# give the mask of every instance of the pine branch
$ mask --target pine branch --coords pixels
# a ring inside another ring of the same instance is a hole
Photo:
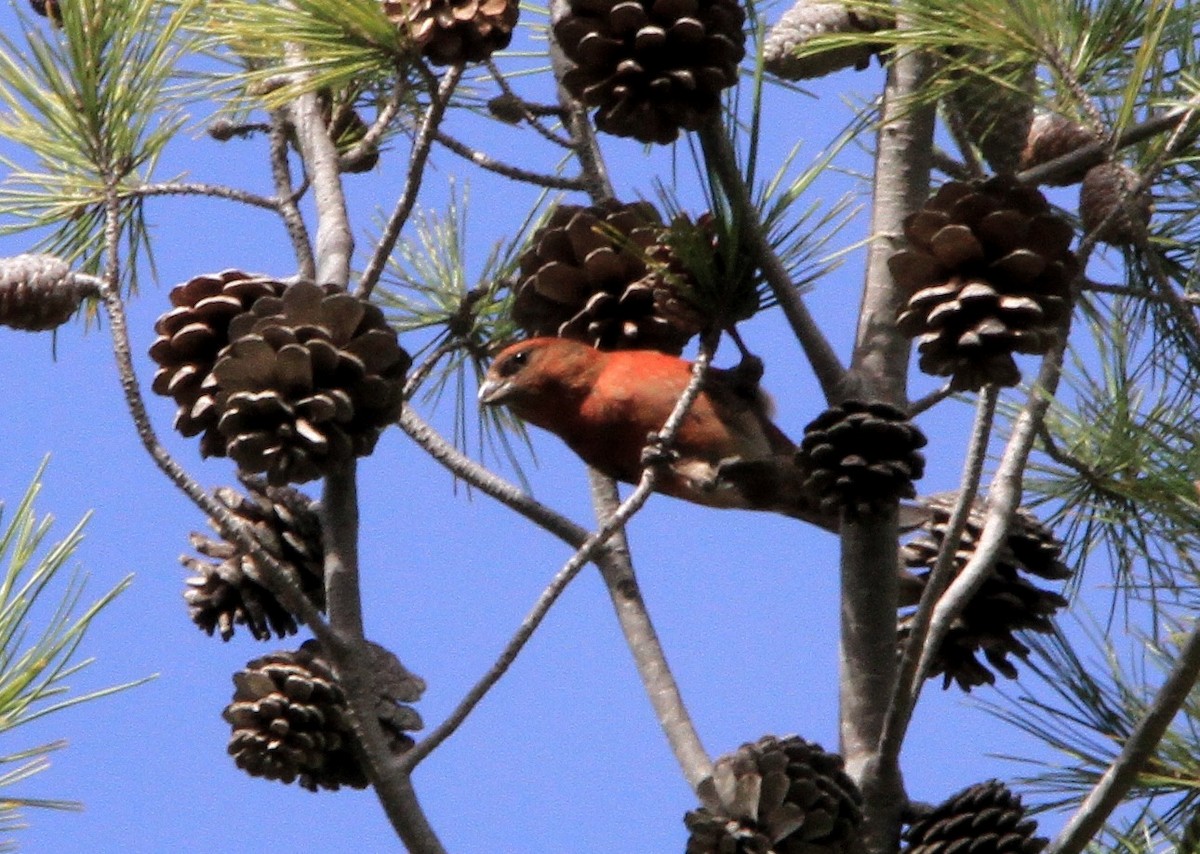
[[[303,278],[313,280],[316,275],[316,266],[310,237],[302,214],[297,203],[299,193],[293,190],[291,169],[289,159],[288,120],[284,110],[276,110],[271,112],[269,160],[279,211],[282,218],[296,257],[298,272]]]
[[[432,100],[414,140],[405,184],[397,205],[380,235],[371,258],[359,279],[355,294],[365,299],[369,297],[380,278],[397,240],[415,206],[425,171],[425,166],[439,126],[464,70],[463,64],[459,63],[448,68],[440,82],[435,82],[428,74]]]
[[[1171,673],[1157,693],[1151,706],[1124,744],[1119,754],[1047,850],[1048,854],[1078,854],[1088,846],[1137,779],[1179,710],[1183,706],[1200,677],[1200,628],[1195,628],[1190,634]]]
[[[827,400],[833,402],[844,397],[846,373],[832,346],[810,313],[783,264],[771,246],[762,226],[760,214],[755,208],[750,193],[741,174],[722,122],[717,117],[698,132],[705,157],[716,173],[734,214],[746,223],[750,246],[766,281],[805,353]]]
[[[918,663],[925,647],[935,605],[954,576],[956,554],[979,488],[998,399],[998,388],[992,384],[984,387],[977,402],[976,413],[957,496],[940,549],[911,623],[910,636],[904,649],[897,679],[896,690],[889,705],[879,744],[880,763],[885,767],[898,763],[905,735],[923,685],[917,678]]]
[[[580,178],[572,178],[535,172],[518,167],[492,157],[479,150],[470,147],[446,133],[439,131],[435,137],[438,142],[454,153],[479,167],[516,181],[558,190],[581,191],[586,189],[584,181]]]

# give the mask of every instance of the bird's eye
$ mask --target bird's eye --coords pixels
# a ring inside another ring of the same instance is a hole
[[[498,367],[498,371],[501,376],[508,377],[518,372],[528,361],[528,351],[519,351],[507,357]]]

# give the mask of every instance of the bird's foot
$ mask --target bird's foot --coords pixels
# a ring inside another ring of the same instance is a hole
[[[678,461],[679,457],[678,453],[668,448],[665,444],[661,435],[656,432],[652,432],[647,435],[647,441],[641,452],[641,463],[644,468],[663,466],[668,466]]]

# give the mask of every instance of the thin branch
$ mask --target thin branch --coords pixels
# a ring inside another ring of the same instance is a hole
[[[378,146],[385,132],[398,113],[403,103],[403,97],[409,82],[402,76],[396,80],[388,97],[372,123],[357,142],[342,153],[340,159],[343,164],[357,162]]]
[[[446,133],[439,131],[436,135],[437,141],[454,153],[480,167],[517,181],[559,190],[582,191],[586,189],[586,185],[582,178],[571,178],[529,171],[496,159],[476,149],[470,147]]]
[[[934,608],[927,639],[918,664],[913,686],[921,686],[931,669],[933,661],[953,622],[986,579],[1006,541],[1010,521],[1021,501],[1024,472],[1030,454],[1059,381],[1069,330],[1064,328],[1057,343],[1043,358],[1038,377],[1030,389],[1025,406],[1017,417],[989,490],[987,508],[981,532],[971,557]]]
[[[435,135],[464,70],[464,65],[459,63],[449,67],[436,87],[432,87],[433,98],[414,140],[410,156],[407,176],[398,203],[377,242],[371,259],[360,277],[355,293],[362,298],[368,298],[378,282],[398,238],[415,206],[425,172],[425,166],[434,141]]]
[[[400,428],[436,461],[457,477],[503,504],[554,535],[575,549],[580,548],[588,538],[588,531],[535,499],[516,485],[498,476],[465,455],[442,437],[407,404],[398,419]]]
[[[240,203],[277,212],[279,205],[278,200],[236,188],[220,185],[198,182],[164,182],[162,183],[143,184],[123,189],[120,194],[121,198],[186,195],[216,198]]]
[[[1200,628],[1195,628],[1189,636],[1171,673],[1157,693],[1151,706],[1125,742],[1121,751],[1047,850],[1047,854],[1078,854],[1088,846],[1137,779],[1179,710],[1186,701],[1200,676]]]
[[[1087,144],[1073,151],[1031,168],[1017,173],[1016,177],[1019,181],[1030,184],[1039,184],[1074,174],[1080,170],[1104,162],[1112,152],[1144,141],[1188,122],[1194,113],[1194,108],[1177,108],[1128,128],[1111,141],[1102,140]]]
[[[269,159],[279,212],[293,247],[299,274],[306,279],[315,279],[316,267],[309,233],[297,203],[298,197],[292,185],[292,177],[289,159],[288,120],[283,110],[274,110],[271,115]]]
[[[926,581],[926,586],[911,622],[910,636],[904,650],[894,693],[880,739],[879,750],[881,764],[886,765],[898,762],[905,735],[923,685],[916,678],[921,652],[925,647],[935,605],[954,575],[956,555],[978,491],[984,466],[998,399],[998,388],[992,384],[984,387],[977,402],[975,419],[970,438],[956,502],[950,517],[938,555]]]
[[[576,147],[574,139],[564,139],[543,125],[540,120],[540,114],[530,109],[530,105],[511,88],[498,66],[490,57],[487,61],[487,66],[493,79],[506,97],[513,103],[519,105],[522,117],[535,131],[553,144],[566,148],[572,149]],[[564,119],[564,111],[559,109],[544,114],[552,114]]]
[[[911,419],[935,406],[955,393],[950,383],[946,383],[938,389],[910,403],[907,410],[907,415]]]
[[[718,117],[704,126],[699,133],[706,160],[714,168],[734,215],[747,224],[751,249],[773,295],[783,312],[806,355],[827,400],[836,401],[843,397],[846,372],[829,341],[808,310],[785,267],[772,247],[738,166],[733,149],[726,135],[722,121]]]

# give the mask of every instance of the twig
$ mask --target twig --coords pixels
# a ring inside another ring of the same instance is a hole
[[[1017,173],[1016,177],[1019,181],[1030,184],[1039,184],[1076,173],[1080,170],[1104,162],[1111,152],[1136,144],[1187,122],[1194,112],[1194,108],[1177,108],[1128,128],[1116,136],[1112,142],[1102,140],[1090,143],[1044,163]]]
[[[905,735],[923,684],[916,681],[918,664],[925,645],[935,605],[954,575],[956,554],[974,503],[981,479],[998,399],[998,388],[988,384],[983,389],[977,402],[976,415],[969,442],[958,494],[936,559],[927,579],[925,589],[911,622],[910,636],[904,650],[898,674],[896,687],[879,742],[880,763],[884,765],[898,763]]]
[[[1194,628],[1188,638],[1171,673],[1159,690],[1149,708],[1127,739],[1120,752],[1047,850],[1047,854],[1078,854],[1085,849],[1129,790],[1134,784],[1179,710],[1186,701],[1200,676],[1200,628]]]
[[[498,476],[465,455],[443,438],[409,406],[405,405],[399,420],[400,428],[434,459],[457,477],[503,504],[554,535],[573,548],[579,549],[587,539],[588,531],[535,499],[516,485]]]
[[[1056,345],[1044,356],[1038,376],[1030,389],[1025,406],[1016,419],[988,493],[988,502],[982,529],[971,557],[934,608],[927,637],[914,678],[914,686],[922,685],[932,666],[933,661],[953,622],[984,582],[1006,540],[1011,519],[1021,500],[1025,466],[1059,381],[1069,330],[1064,328]]]
[[[212,197],[275,211],[279,208],[278,200],[236,188],[200,182],[165,182],[161,183],[143,184],[122,190],[121,198],[185,195]]]
[[[954,393],[950,383],[946,383],[938,389],[910,403],[907,410],[907,414],[910,419],[930,409],[947,398],[951,397]]]
[[[553,144],[566,148],[575,148],[576,142],[572,139],[564,139],[543,125],[539,120],[539,114],[530,109],[528,102],[515,93],[509,85],[498,66],[493,59],[489,58],[487,62],[488,69],[493,79],[506,97],[514,103],[520,105],[522,117],[535,131]],[[564,111],[560,109],[545,113],[563,118]]]
[[[297,203],[298,197],[292,185],[291,167],[289,161],[288,120],[282,109],[271,112],[270,145],[270,163],[279,212],[293,247],[297,262],[298,271],[302,278],[311,280],[315,278],[316,268],[309,233]]]
[[[379,280],[402,229],[415,206],[425,172],[425,166],[438,128],[464,70],[464,65],[459,63],[449,67],[436,87],[431,86],[433,97],[413,143],[406,179],[399,201],[377,242],[371,259],[360,277],[355,293],[362,298],[368,298]]]
[[[407,81],[403,75],[397,79],[386,101],[378,112],[376,118],[358,141],[340,155],[340,160],[343,164],[356,162],[377,147],[388,127],[399,112],[407,86]]]
[[[750,247],[773,295],[783,312],[806,355],[827,400],[836,401],[843,397],[846,372],[830,343],[808,310],[785,267],[772,247],[737,164],[733,150],[726,136],[723,124],[719,117],[703,126],[699,134],[705,157],[714,169],[735,216],[747,224]]]
[[[476,149],[470,147],[446,133],[439,131],[436,135],[436,140],[454,153],[480,167],[517,181],[559,190],[580,191],[587,189],[582,178],[571,178],[529,171],[496,159]]]

